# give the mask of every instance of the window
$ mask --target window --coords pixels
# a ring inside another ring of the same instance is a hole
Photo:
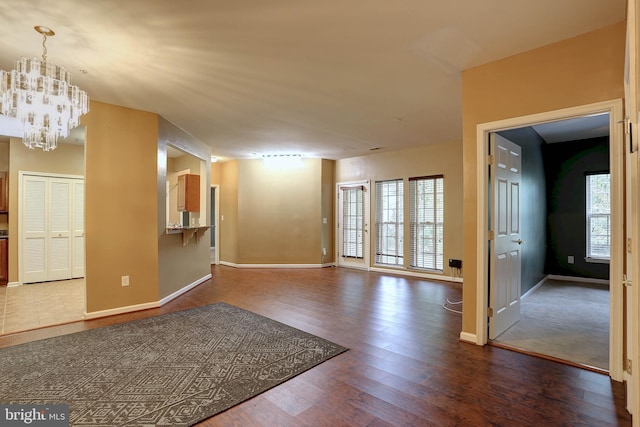
[[[343,197],[342,206],[342,223],[343,227],[342,246],[342,256],[348,258],[363,258],[363,251],[364,201],[363,186],[357,186],[355,187],[347,187],[341,188]]]
[[[410,267],[443,271],[443,260],[444,256],[443,245],[444,213],[444,176],[431,176],[433,177],[410,178]]]
[[[586,236],[587,246],[586,255],[587,259],[598,260],[609,260],[610,254],[610,174],[606,173],[601,173],[597,174],[591,174],[586,176]]]
[[[376,182],[375,186],[376,194],[376,204],[375,227],[376,236],[375,245],[375,262],[379,264],[387,264],[397,266],[403,266],[404,241],[403,236],[404,231],[403,224],[403,203],[404,198],[403,183],[402,178],[397,180],[381,181]]]

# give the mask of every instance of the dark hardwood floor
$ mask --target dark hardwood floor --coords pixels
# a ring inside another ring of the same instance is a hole
[[[0,347],[222,301],[244,308],[345,346],[350,350],[262,394],[201,423],[205,426],[445,426],[450,425],[485,426],[631,425],[630,417],[624,408],[624,386],[601,374],[490,346],[480,347],[460,342],[461,315],[442,309],[445,299],[460,300],[461,289],[458,285],[338,268],[290,270],[240,269],[218,266],[212,269],[213,279],[160,308],[0,337]]]

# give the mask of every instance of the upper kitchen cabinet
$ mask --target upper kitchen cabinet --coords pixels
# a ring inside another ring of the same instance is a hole
[[[193,174],[184,174],[178,176],[178,185],[177,208],[180,212],[200,212],[200,176]]]

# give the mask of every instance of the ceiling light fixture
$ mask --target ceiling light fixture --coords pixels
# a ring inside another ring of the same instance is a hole
[[[269,167],[275,169],[290,169],[302,167],[303,163],[303,158],[302,154],[263,154],[262,157],[265,164]]]
[[[48,36],[55,36],[54,31],[44,26],[35,26],[34,30],[43,35],[43,49],[42,60],[35,58],[22,58],[16,62],[16,69],[9,72],[0,69],[0,114],[18,118],[22,127],[24,144],[29,148],[42,148],[45,152],[56,148],[59,137],[67,137],[70,130],[78,126],[80,116],[89,111],[89,98],[86,92],[71,84],[70,75],[64,68],[47,61],[46,41]]]

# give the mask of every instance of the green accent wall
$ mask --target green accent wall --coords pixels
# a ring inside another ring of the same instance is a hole
[[[609,137],[545,145],[543,151],[546,167],[548,218],[547,231],[548,247],[545,271],[549,274],[601,279],[609,279],[609,264],[587,263],[584,258],[586,254],[586,174],[596,172],[609,172]],[[569,264],[567,260],[570,255],[574,255],[574,264]]]

